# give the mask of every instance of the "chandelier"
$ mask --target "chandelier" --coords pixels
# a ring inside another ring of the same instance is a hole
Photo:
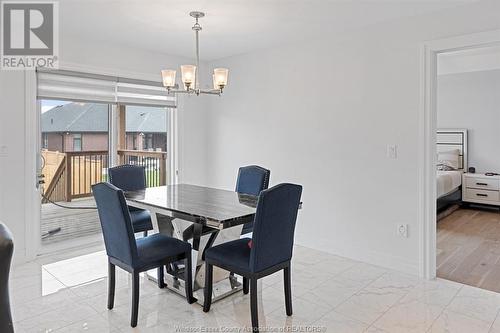
[[[198,73],[199,67],[199,33],[202,29],[198,21],[198,20],[206,15],[202,12],[194,11],[188,14],[196,20],[196,21],[192,29],[195,33],[196,53],[196,65],[181,65],[181,71],[182,81],[184,89],[178,89],[178,85],[176,83],[176,70],[169,69],[163,70],[161,72],[163,84],[169,93],[184,93],[200,95],[201,94],[211,94],[220,96],[224,88],[227,84],[228,72],[228,68],[215,68],[212,76],[213,84],[213,89],[205,90],[199,88],[199,77]]]

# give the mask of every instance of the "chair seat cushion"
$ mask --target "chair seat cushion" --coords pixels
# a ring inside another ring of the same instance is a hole
[[[141,209],[137,209],[131,210],[130,207],[129,210],[133,227],[135,233],[140,232],[151,230],[153,229],[151,218],[149,211]]]
[[[136,240],[138,257],[140,265],[145,265],[159,261],[160,261],[168,257],[175,256],[187,252],[191,250],[191,245],[178,239],[161,234],[154,234]]]
[[[245,235],[253,232],[253,226],[254,226],[253,222],[249,222],[249,223],[244,224],[242,230],[241,235]]]
[[[248,245],[250,238],[242,238],[240,239],[224,243],[213,247],[206,250],[205,255],[205,260],[210,259],[225,265],[238,268],[244,271],[250,271],[249,265],[251,248]]]

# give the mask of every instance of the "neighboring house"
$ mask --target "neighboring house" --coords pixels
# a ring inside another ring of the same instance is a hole
[[[66,152],[71,151],[91,151],[108,150],[108,105],[91,103],[78,103],[74,102],[55,107],[41,114],[42,148],[52,151]],[[134,106],[126,106],[126,150],[157,150],[166,151],[167,142],[166,127],[166,110],[161,108]]]

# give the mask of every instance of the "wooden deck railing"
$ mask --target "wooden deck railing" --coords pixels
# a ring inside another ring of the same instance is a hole
[[[167,154],[166,152],[152,151],[126,150],[118,150],[119,162],[121,164],[128,164],[144,166],[146,170],[146,183],[147,187],[161,186],[166,184],[166,162]]]
[[[79,152],[66,152],[66,201],[71,201],[71,199],[86,197],[91,196],[91,185],[107,180],[108,158],[108,151],[81,151]]]
[[[108,177],[109,158],[108,151],[83,151],[79,152],[66,152],[64,157],[61,161],[44,192],[45,196],[52,201],[65,201],[69,202],[73,199],[91,196],[91,186],[96,183],[103,181],[107,181]],[[148,187],[166,185],[166,152],[127,150],[118,150],[119,164],[128,164],[145,166],[146,172],[146,182]],[[48,202],[44,198],[43,202]]]

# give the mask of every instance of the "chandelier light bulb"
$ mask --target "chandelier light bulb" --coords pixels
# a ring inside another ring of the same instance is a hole
[[[163,84],[165,87],[169,89],[175,87],[176,73],[176,71],[174,70],[162,70],[161,72]]]
[[[194,89],[194,85],[196,76],[196,66],[192,65],[182,65],[181,68],[182,77],[182,81],[186,90],[190,89],[188,88]]]
[[[227,84],[228,74],[228,69],[226,68],[215,68],[214,71],[213,77],[214,85],[214,89],[220,89],[224,88]]]

